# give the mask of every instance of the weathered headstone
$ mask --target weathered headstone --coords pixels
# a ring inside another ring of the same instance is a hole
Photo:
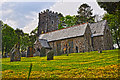
[[[100,49],[98,49],[98,53],[102,53],[102,50]]]
[[[54,52],[53,50],[52,50],[48,52],[47,55],[47,60],[53,60]]]
[[[33,57],[33,55],[35,52],[34,48],[32,47],[28,47],[27,52],[27,57]]]
[[[8,55],[6,52],[4,57],[7,58],[7,54]]]
[[[21,61],[21,55],[19,49],[20,46],[18,42],[17,45],[16,43],[12,49],[11,48],[10,55],[10,59],[11,63],[13,61]]]
[[[38,51],[34,51],[36,52],[32,55],[35,56],[40,56],[40,52]]]
[[[21,52],[22,56],[22,57],[26,57],[26,52],[24,51]]]
[[[46,56],[46,50],[43,46],[40,51],[40,57]]]

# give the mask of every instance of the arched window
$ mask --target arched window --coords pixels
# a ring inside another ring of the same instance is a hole
[[[76,53],[78,53],[78,47],[76,45]]]
[[[40,49],[38,47],[37,50],[38,51],[40,52]]]
[[[52,24],[53,26],[54,22],[52,19]]]

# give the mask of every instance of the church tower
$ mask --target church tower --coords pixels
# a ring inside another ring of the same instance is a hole
[[[42,33],[50,32],[54,30],[58,30],[58,24],[60,23],[59,18],[60,20],[59,14],[57,12],[55,13],[51,11],[50,12],[47,8],[47,10],[40,13],[39,12],[39,17],[38,30],[38,35],[40,35]]]

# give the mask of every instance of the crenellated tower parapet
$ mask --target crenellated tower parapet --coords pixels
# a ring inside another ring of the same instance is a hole
[[[42,33],[50,32],[54,30],[58,30],[58,24],[60,23],[59,18],[60,20],[59,14],[57,12],[51,11],[48,9],[45,10],[39,13],[39,17],[38,30],[38,35],[40,35]]]

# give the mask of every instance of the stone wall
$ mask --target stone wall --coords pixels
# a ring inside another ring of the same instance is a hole
[[[69,38],[61,40],[49,42],[50,46],[51,46],[55,53],[55,55],[60,55],[58,54],[62,55],[60,54],[65,54],[65,52],[69,53],[73,53],[86,52],[92,51],[92,48],[91,35],[92,34],[89,26],[88,25],[85,31],[84,36],[80,36],[72,38]],[[66,49],[66,51],[63,50]]]
[[[108,27],[109,26],[106,26],[104,31],[104,35],[103,40],[104,38],[103,42],[104,44],[103,47],[104,45],[104,50],[108,50],[113,49],[113,45],[112,36],[110,31]]]
[[[67,53],[76,53],[77,51],[77,53],[81,52],[85,52],[90,50],[92,48],[87,49],[87,47],[86,49],[84,43],[85,45],[85,41],[83,36],[79,37],[73,38],[62,40],[51,42],[49,42],[50,45],[55,52],[55,54],[56,56],[60,54],[66,54],[64,52],[64,48],[66,48],[67,49]],[[58,46],[56,45],[60,44],[59,52],[57,48]],[[86,42],[86,44],[89,46],[90,45],[88,45],[90,43],[89,41],[88,43],[88,44]],[[59,53],[60,50],[61,53]],[[67,44],[67,48],[66,47]]]
[[[39,40],[36,40],[36,41],[34,45],[35,50],[43,48],[42,47],[40,43]]]
[[[103,34],[105,35],[97,36],[93,37],[93,46],[94,50],[102,49],[103,50],[108,50],[113,49],[113,44],[112,37],[109,27],[106,25],[104,29],[104,30]]]
[[[36,43],[34,45],[35,52],[34,56],[40,56],[40,51],[42,47],[39,41],[40,40],[36,40]]]
[[[39,41],[40,40],[36,40],[35,45],[34,43],[35,54],[33,55],[37,56],[40,56],[40,53],[42,46]],[[47,53],[51,50],[46,48],[45,47],[46,53],[47,56]]]
[[[95,36],[97,37],[93,37],[93,40],[92,43],[93,41],[92,45],[93,43],[93,48],[95,51],[99,49],[104,49],[103,44],[103,36]]]
[[[112,40],[110,36],[106,34],[107,35],[101,36],[99,36],[93,37],[93,47],[95,51],[99,49],[106,50],[114,49],[113,48]]]
[[[88,52],[93,50],[92,45],[91,36],[92,34],[89,26],[87,26],[84,36],[85,41],[84,46],[85,44],[85,52],[88,51]]]
[[[39,13],[39,19],[38,28],[38,32],[39,36],[43,31],[43,33],[50,32],[54,30],[58,30],[58,24],[60,23],[58,13],[57,12],[55,13],[51,11],[50,11],[47,9],[46,11]]]

